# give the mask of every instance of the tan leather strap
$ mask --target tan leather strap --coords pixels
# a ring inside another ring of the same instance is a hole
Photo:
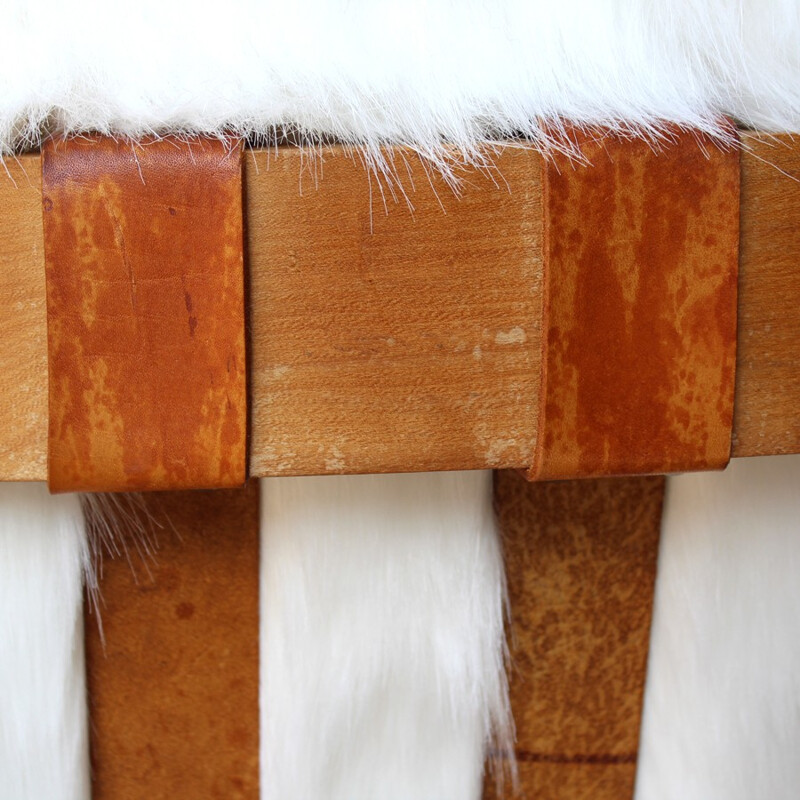
[[[49,484],[52,491],[115,491],[238,486],[246,479],[246,365],[245,361],[241,165],[241,149],[210,140],[179,141],[172,138],[133,144],[101,136],[48,142],[43,151],[43,207],[48,319],[49,373]]]
[[[495,472],[495,503],[503,539],[511,614],[511,704],[516,726],[521,793],[506,792],[505,796],[551,800],[624,800],[632,797],[637,755],[663,497],[663,477],[618,478],[529,483],[516,471]],[[486,781],[486,799],[496,797],[494,783]]]
[[[259,495],[257,481],[240,490],[146,494],[137,515],[144,526],[147,542],[112,517],[118,537],[107,550],[100,579],[98,604],[105,642],[101,637],[96,614],[88,609],[85,622],[92,761],[93,800],[172,800],[176,798],[229,798],[233,800],[259,800]]]
[[[668,140],[654,143],[598,132],[576,134],[575,141],[585,163],[557,156],[545,164],[545,266],[548,301],[544,394],[540,435],[530,477],[538,479],[657,473],[723,468],[730,458],[737,328],[736,319],[739,220],[739,150],[720,146],[695,132],[676,132]]]

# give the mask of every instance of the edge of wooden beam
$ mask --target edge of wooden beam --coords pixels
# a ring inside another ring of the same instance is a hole
[[[800,142],[787,135],[743,134],[739,319],[736,398],[732,453],[735,457],[800,452],[800,318],[797,313],[800,291]],[[0,480],[46,480],[47,455],[47,372],[44,264],[42,239],[40,157],[29,153],[5,164],[7,175],[0,178],[0,290],[0,469]],[[273,174],[263,168],[269,158],[271,171],[277,163],[273,153],[245,157],[246,198],[251,296],[272,269],[269,253],[258,244],[268,240],[262,228],[270,206]],[[438,462],[420,461],[412,468],[427,469],[523,467],[518,450],[503,445],[508,436],[508,417],[497,398],[488,404],[482,420],[486,457],[449,457]],[[285,181],[282,191],[337,194],[322,158],[317,176],[304,170],[298,152],[288,148],[279,154],[296,153],[293,179]],[[385,194],[391,215],[405,215],[408,231],[440,223],[445,216],[438,205],[420,214],[411,209],[418,196],[406,186],[406,196]],[[263,448],[291,446],[264,434],[271,423],[269,412],[253,415],[257,423],[251,450],[251,473],[255,476],[277,474]],[[343,464],[332,448],[320,465],[305,471],[368,471],[373,465]],[[362,223],[368,230],[376,210],[383,214],[383,202],[374,183],[373,208],[364,207]],[[424,430],[420,440],[404,439],[402,450],[425,449],[430,429]],[[254,408],[269,401],[257,388]],[[487,276],[482,288],[486,292],[496,278]],[[503,265],[491,261],[491,252],[484,262],[498,270]],[[407,155],[399,151],[394,155],[399,165]],[[493,178],[500,186],[503,164]],[[492,440],[501,443],[490,458]],[[394,461],[390,469],[403,469],[403,464]],[[301,465],[290,470],[297,474],[304,472]],[[263,335],[257,326],[250,337]],[[460,204],[470,188],[467,180]],[[313,313],[299,308],[296,314]]]

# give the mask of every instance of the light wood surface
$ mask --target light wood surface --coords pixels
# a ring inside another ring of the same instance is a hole
[[[0,480],[47,480],[47,445],[48,427],[46,297],[41,202],[41,172],[39,156],[27,155],[5,164],[6,174],[0,169]]]
[[[737,378],[732,455],[737,457],[800,452],[800,140],[785,136],[772,137],[747,134],[742,138],[746,148],[742,158],[741,221]]]
[[[493,172],[464,174],[459,198],[434,178],[432,192],[427,173],[412,155],[393,154],[403,192],[369,178],[362,165],[331,149],[313,161],[293,150],[257,151],[245,155],[251,370],[251,475],[530,466],[528,446],[535,442],[540,380],[535,350],[537,293],[541,284],[541,162],[537,155],[514,148],[498,154]],[[742,155],[741,281],[733,455],[800,452],[800,183],[800,143],[783,136],[764,140],[747,134]],[[47,419],[46,323],[39,156],[27,155],[6,164],[0,178],[0,480],[46,480]]]
[[[417,471],[526,465],[536,444],[541,364],[542,274],[542,215],[541,160],[528,150],[508,150],[501,160],[502,181],[497,174],[469,173],[459,197],[440,179],[426,173],[419,159],[411,154],[397,159],[399,187],[379,182],[338,148],[326,152],[316,183],[297,149],[255,154],[245,162],[251,201],[248,219],[251,292],[252,473],[256,475]]]

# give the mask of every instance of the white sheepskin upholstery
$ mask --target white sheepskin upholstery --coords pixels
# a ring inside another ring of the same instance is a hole
[[[0,18],[0,157],[35,144],[47,133],[92,130],[134,136],[152,132],[232,133],[271,141],[285,130],[311,142],[330,136],[374,152],[381,143],[407,144],[443,165],[446,152],[476,160],[486,142],[521,134],[541,145],[561,121],[610,125],[648,136],[664,121],[719,132],[721,113],[766,130],[800,130],[800,2],[796,0],[370,0],[234,0],[207,6],[186,0],[145,0],[124,4],[100,0],[4,0]],[[262,797],[271,800],[478,800],[484,749],[492,737],[509,746],[502,640],[503,574],[491,523],[489,477],[478,474],[268,480],[263,485],[262,642]],[[800,558],[800,459],[736,462],[727,474],[678,477],[670,484],[645,712],[637,800],[794,800],[800,780],[799,591],[795,568]],[[0,486],[0,796],[14,800],[89,800],[80,580],[85,547],[75,498],[48,498],[43,486]]]
[[[262,482],[262,798],[478,800],[484,748],[494,733],[501,748],[509,746],[501,638],[503,583],[497,541],[491,529],[489,482],[485,473],[273,479]],[[726,473],[684,475],[669,481],[657,585],[636,800],[794,800],[800,781],[800,686],[796,666],[800,658],[800,455],[734,461]],[[90,800],[82,649],[81,576],[87,555],[76,498],[48,496],[44,485],[0,483],[0,796],[14,800]]]
[[[49,496],[45,484],[0,484],[0,796],[5,800],[90,800],[88,741],[83,641],[82,582],[87,553],[78,496]]]
[[[726,472],[687,475],[670,479],[664,517],[646,694],[636,800],[796,800],[800,790],[800,455],[734,460]]]
[[[511,749],[511,730],[504,665],[503,613],[505,597],[502,558],[493,520],[491,472],[265,479],[262,483],[261,658],[261,798],[288,800],[479,800],[487,745]]]
[[[315,138],[323,134],[371,146],[388,141],[408,144],[439,158],[446,140],[470,154],[482,140],[518,134],[541,138],[543,125],[566,119],[580,123],[603,123],[644,130],[662,120],[713,130],[721,113],[732,115],[743,123],[773,129],[800,129],[800,4],[795,0],[407,0],[230,0],[206,7],[190,0],[142,0],[125,4],[96,0],[4,0],[0,34],[0,152],[38,142],[42,131],[94,129],[136,135],[149,131],[232,132],[270,137],[281,127]]]

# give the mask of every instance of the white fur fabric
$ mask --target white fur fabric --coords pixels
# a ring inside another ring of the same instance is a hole
[[[0,33],[0,153],[37,142],[43,131],[93,129],[136,135],[151,131],[231,132],[269,137],[280,127],[314,138],[324,134],[371,146],[384,142],[406,143],[440,158],[444,140],[470,154],[481,141],[520,133],[541,139],[542,126],[563,119],[645,129],[663,120],[714,130],[722,112],[764,129],[800,129],[800,4],[795,0],[404,0],[233,0],[207,6],[188,0],[142,0],[125,4],[96,0],[4,0]]]
[[[636,800],[795,800],[800,794],[800,455],[734,460],[726,472],[680,476],[670,480],[664,518],[645,705]]]
[[[267,479],[262,481],[261,662],[261,797],[273,800],[480,800],[485,750],[495,736],[500,747],[510,748],[511,737],[504,667],[503,618],[505,592],[501,553],[493,519],[491,472],[448,473]]]
[[[500,632],[503,583],[490,517],[489,482],[486,474],[271,479],[262,482],[262,797],[266,800],[374,800],[477,799],[483,750],[493,723],[502,729],[505,711]],[[734,461],[726,473],[687,475],[669,480],[645,704],[636,800],[794,800],[800,780],[800,579],[800,455]],[[79,507],[75,497],[49,497],[43,485],[0,483],[0,796],[14,800],[89,800],[80,574],[86,554]]]
[[[82,583],[87,554],[80,505],[77,496],[50,497],[44,484],[0,484],[0,796],[5,800],[90,800],[88,742],[83,642]]]

